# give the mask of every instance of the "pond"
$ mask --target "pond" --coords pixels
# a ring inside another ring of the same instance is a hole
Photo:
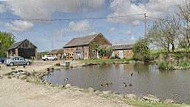
[[[152,94],[156,96],[162,100],[169,99],[173,99],[175,102],[180,103],[185,103],[189,104],[190,102],[190,71],[186,70],[166,71],[160,71],[156,65],[132,64],[106,64],[104,65],[99,65],[83,67],[79,68],[67,69],[56,70],[49,75],[44,77],[44,79],[54,84],[60,84],[64,85],[67,84],[71,84],[77,86],[81,88],[86,88],[91,87],[97,90],[106,91],[104,90],[109,90],[120,93],[121,94],[135,94],[141,97],[148,94]]]

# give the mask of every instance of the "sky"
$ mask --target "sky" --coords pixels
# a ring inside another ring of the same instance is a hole
[[[38,47],[38,51],[48,51],[54,49],[59,49],[61,48],[74,37],[79,37],[88,35],[92,34],[101,33],[114,45],[129,44],[135,43],[139,39],[143,37],[144,33],[144,13],[146,13],[148,17],[147,22],[147,28],[151,27],[152,22],[160,18],[164,18],[170,16],[174,14],[178,11],[178,6],[183,5],[184,0],[0,0],[0,31],[13,33],[16,41],[20,41],[26,39],[30,40],[33,43]],[[63,19],[61,20],[53,20],[55,19]],[[33,20],[35,19],[41,19],[39,20]]]

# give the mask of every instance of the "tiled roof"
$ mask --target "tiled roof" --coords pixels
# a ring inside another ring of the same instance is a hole
[[[70,47],[81,46],[88,45],[95,37],[99,35],[100,34],[93,34],[95,35],[90,35],[82,37],[74,38],[65,45],[64,48]]]
[[[111,49],[116,50],[126,50],[124,49],[128,50],[133,49],[134,45],[133,44],[129,44],[127,45],[116,45],[111,47]]]
[[[18,42],[17,42],[13,44],[12,45],[8,50],[14,49],[21,45],[24,41],[28,41],[26,38],[25,40]],[[35,44],[34,47],[36,47]],[[33,45],[33,44],[32,43],[32,45]]]
[[[8,50],[15,49],[16,48],[24,42],[25,41],[21,41],[13,44],[12,45]]]

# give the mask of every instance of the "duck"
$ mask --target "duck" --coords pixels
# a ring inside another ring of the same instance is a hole
[[[130,74],[132,78],[133,74],[133,73]]]
[[[68,81],[68,78],[65,78],[64,81]]]
[[[123,81],[124,87],[127,87],[127,84],[124,82]]]
[[[109,83],[107,83],[104,85],[108,87],[109,85]]]
[[[114,83],[110,82],[107,84],[111,85]]]
[[[129,87],[132,87],[132,84],[130,82]]]

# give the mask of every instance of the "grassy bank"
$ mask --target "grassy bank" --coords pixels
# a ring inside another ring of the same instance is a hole
[[[134,60],[131,59],[90,59],[86,60],[81,60],[83,63],[88,64],[98,64],[111,63],[129,63],[129,62]]]
[[[179,49],[177,50],[173,51],[175,52],[170,52],[168,53],[162,50],[152,50],[150,56],[158,65],[160,69],[167,70],[179,70],[190,69],[190,51],[188,50]]]
[[[131,105],[145,107],[190,107],[188,105],[184,104],[166,104],[162,102],[148,102],[141,100],[128,99],[124,99],[124,102]]]

